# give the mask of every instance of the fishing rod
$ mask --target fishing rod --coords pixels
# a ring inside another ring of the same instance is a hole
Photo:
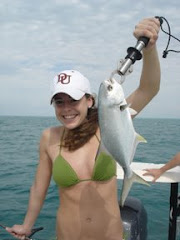
[[[31,231],[30,235],[26,236],[25,239],[26,240],[33,240],[31,237],[36,233],[44,229],[43,227],[39,227],[37,228],[33,228]],[[7,231],[6,228],[7,227],[2,224],[0,224],[0,228],[1,227],[5,230]]]
[[[143,36],[139,38],[135,46],[136,47],[130,47],[127,49],[127,53],[128,53],[125,59],[119,61],[119,65],[118,68],[111,73],[110,80],[116,74],[120,75],[121,77],[121,84],[124,82],[125,78],[126,75],[130,74],[133,70],[132,66],[136,61],[141,59],[142,57],[142,50],[147,46],[150,39],[147,37]],[[168,49],[170,43],[171,37],[180,42],[180,40],[176,37],[171,34],[171,31],[170,26],[166,18],[165,17],[161,17],[157,16],[155,18],[159,19],[161,30],[170,37],[168,37],[168,42],[166,48],[163,52],[163,58],[166,58],[168,53],[171,52],[180,53],[180,51],[172,50],[173,49],[169,50]],[[167,32],[162,28],[163,20],[165,21],[168,27],[168,32]]]

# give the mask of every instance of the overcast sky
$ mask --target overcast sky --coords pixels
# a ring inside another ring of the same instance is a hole
[[[168,0],[143,0],[139,1],[131,0],[122,1],[118,0],[33,0],[0,0],[0,65],[0,115],[20,115],[53,116],[54,112],[53,107],[49,105],[50,93],[50,82],[59,71],[66,69],[75,69],[80,71],[92,82],[92,90],[97,93],[100,83],[109,76],[112,71],[116,69],[118,61],[126,56],[126,52],[127,48],[136,44],[136,40],[132,34],[135,26],[141,19],[152,16],[164,16],[169,21],[172,34],[180,39],[180,0]],[[166,59],[162,58],[162,53],[166,46],[168,37],[161,31],[157,45],[160,58],[162,75],[162,80],[160,92],[139,116],[141,117],[180,118],[180,54],[170,53]],[[133,73],[127,77],[123,87],[127,95],[136,88],[140,76],[142,60],[135,63]],[[171,39],[170,49],[180,50],[180,43]],[[167,31],[167,26],[164,21],[163,26]]]

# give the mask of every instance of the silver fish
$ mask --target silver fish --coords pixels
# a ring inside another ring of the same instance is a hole
[[[130,108],[127,103],[125,99],[124,92],[122,87],[116,80],[112,78],[111,80],[106,80],[102,82],[99,89],[98,100],[98,114],[101,138],[104,145],[107,150],[123,169],[124,173],[123,185],[121,194],[120,205],[123,206],[126,198],[134,181],[149,185],[146,181],[132,171],[130,165],[133,160],[137,146],[139,142],[147,142],[143,137],[136,133],[132,121],[131,115],[136,114],[136,111]]]

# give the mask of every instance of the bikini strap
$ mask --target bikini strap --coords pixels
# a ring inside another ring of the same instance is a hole
[[[100,145],[98,151],[98,153],[102,152],[106,152],[107,154],[111,155],[107,150],[104,145],[102,141],[101,142],[101,138],[100,140],[96,133],[95,132],[95,135]]]
[[[101,141],[95,132],[95,135],[99,143],[101,142]]]

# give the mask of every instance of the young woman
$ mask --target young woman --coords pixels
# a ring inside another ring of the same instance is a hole
[[[57,119],[64,125],[60,127],[54,127],[44,130],[40,142],[40,158],[35,179],[31,189],[28,209],[24,221],[22,225],[15,225],[7,230],[17,238],[22,239],[29,234],[36,220],[44,201],[52,175],[58,186],[61,203],[57,212],[57,240],[121,240],[123,235],[123,230],[118,203],[117,190],[116,167],[115,161],[110,157],[102,154],[101,138],[98,125],[97,110],[94,106],[94,99],[91,92],[89,81],[80,73],[74,70],[66,70],[58,74],[53,81],[51,102],[54,106]],[[143,68],[139,86],[127,99],[133,109],[139,112],[143,109],[158,92],[160,83],[160,67],[155,43],[157,39],[160,26],[158,18],[149,18],[141,21],[135,28],[134,35],[137,39],[141,36],[145,36],[150,38],[149,44],[143,52]]]
[[[175,167],[180,165],[180,152],[178,152],[173,158],[162,167],[158,169],[145,169],[146,171],[147,172],[143,174],[144,176],[149,175],[153,176],[154,177],[153,182],[155,182],[162,174],[171,169]]]

